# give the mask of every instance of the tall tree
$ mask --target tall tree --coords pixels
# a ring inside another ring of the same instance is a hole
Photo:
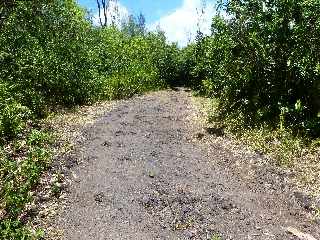
[[[97,1],[98,11],[100,24],[102,27],[103,25],[101,17],[101,7],[100,0],[95,0]]]
[[[145,35],[146,32],[145,21],[146,23],[144,15],[141,12],[138,16],[130,15],[127,21],[123,23],[122,27],[122,31],[129,35],[130,36]]]
[[[203,35],[202,31],[201,30],[202,25],[204,21],[206,6],[206,0],[201,0],[200,8],[195,9],[197,10],[198,19],[197,20],[197,31],[196,36]]]
[[[141,34],[144,34],[146,30],[146,26],[145,25],[146,21],[145,16],[141,13],[140,13],[137,18],[137,21],[139,22],[137,22],[139,30]]]
[[[113,8],[111,9],[110,10],[111,20],[111,24],[114,25],[120,24],[121,20],[120,19],[119,2],[118,0],[111,0],[109,1],[113,3],[108,7]]]
[[[113,25],[115,25],[119,19],[119,4],[118,0],[96,0],[99,14],[99,21],[101,26],[107,26],[108,24]],[[111,22],[109,22],[109,17],[111,18]],[[103,17],[101,13],[101,12],[103,12]]]
[[[103,11],[104,17],[104,26],[107,26],[108,22],[108,15],[107,17],[109,6],[110,0],[101,0],[102,2]]]

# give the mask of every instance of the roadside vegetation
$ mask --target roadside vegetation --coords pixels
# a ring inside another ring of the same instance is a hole
[[[182,63],[181,68],[188,85],[192,87],[197,94],[211,99],[206,104],[208,111],[208,122],[219,128],[225,128],[243,142],[252,146],[258,153],[271,155],[279,164],[289,167],[296,165],[303,173],[303,177],[311,189],[320,192],[319,186],[320,128],[320,74],[319,70],[320,58],[320,49],[318,43],[320,39],[320,6],[318,1],[310,0],[297,1],[293,0],[286,1],[280,0],[271,1],[255,0],[247,0],[241,1],[230,0],[219,2],[218,9],[220,15],[214,17],[212,24],[212,35],[204,37],[199,31],[196,42],[183,49],[181,55]]]
[[[117,28],[115,24],[106,26],[93,26],[85,10],[80,8],[74,0],[33,1],[20,1],[10,0],[0,2],[0,156],[0,239],[26,239],[35,238],[42,233],[31,233],[25,226],[24,215],[32,198],[32,193],[43,171],[50,167],[50,146],[51,132],[40,127],[39,121],[60,108],[71,108],[78,105],[91,104],[97,101],[125,98],[133,95],[166,87],[177,73],[175,60],[178,54],[178,47],[174,44],[167,44],[164,33],[160,31],[151,33],[146,31],[143,16],[138,18],[131,16],[129,21],[123,25],[121,29]]]
[[[188,72],[190,85],[207,95],[217,99],[221,118],[237,118],[239,125],[253,127],[265,123],[274,128],[291,130],[293,134],[315,138],[320,136],[320,103],[319,52],[320,24],[319,3],[315,1],[284,1],[280,0],[274,1],[247,0],[245,1],[224,1],[220,6],[220,10],[228,14],[226,18],[218,16],[213,19],[212,28],[212,36],[204,37],[199,34],[197,42],[188,46],[184,51],[186,56],[185,67]]]
[[[74,0],[30,1],[7,0],[0,3],[0,239],[34,239],[42,235],[41,231],[32,233],[27,227],[23,217],[32,199],[33,191],[43,173],[50,165],[50,144],[54,141],[49,129],[44,129],[39,122],[59,109],[92,104],[98,101],[125,98],[179,84],[191,87],[199,94],[209,99],[209,121],[228,129],[257,150],[268,154],[287,166],[307,155],[311,156],[310,165],[316,168],[319,157],[320,133],[320,5],[317,0],[276,0],[272,1],[254,0],[235,0],[221,1],[218,8],[221,14],[213,19],[211,36],[205,36],[199,31],[195,42],[182,49],[168,43],[162,30],[147,32],[143,15],[130,17],[121,27],[114,23],[95,26],[86,11],[78,6]],[[316,174],[307,181],[312,185],[317,183]]]

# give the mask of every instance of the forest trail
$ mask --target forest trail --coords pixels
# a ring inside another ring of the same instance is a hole
[[[199,114],[191,102],[191,93],[182,89],[175,91],[161,91],[119,102],[118,106],[98,119],[94,124],[85,129],[87,140],[76,150],[76,159],[85,160],[83,164],[71,168],[76,178],[70,186],[65,210],[61,212],[54,222],[54,226],[64,231],[64,239],[72,240],[125,239],[149,240],[154,239],[233,239],[237,240],[248,239],[276,239],[280,240],[291,239],[300,239],[285,231],[289,226],[320,239],[320,224],[312,221],[301,199],[297,198],[286,179],[286,174],[266,165],[264,157],[258,154],[244,152],[236,154],[222,143],[228,139],[217,132],[212,135],[204,131],[201,125],[191,118]]]

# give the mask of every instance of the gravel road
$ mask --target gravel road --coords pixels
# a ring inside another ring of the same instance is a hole
[[[320,240],[320,224],[311,220],[306,200],[297,193],[293,192],[285,174],[265,166],[264,157],[258,154],[235,154],[223,144],[223,131],[204,131],[197,122],[192,122],[191,117],[198,114],[191,103],[191,93],[182,89],[178,91],[162,91],[122,101],[112,110],[101,117],[92,125],[85,129],[86,139],[77,149],[73,157],[74,162],[84,162],[80,165],[70,166],[75,177],[68,189],[67,207],[59,215],[54,222],[54,227],[64,230],[64,239],[72,240],[135,239],[139,240],[164,239],[206,239],[210,240],[223,239],[254,239],[269,240],[300,239],[286,232],[286,227],[293,227],[304,233],[308,233]],[[207,139],[218,137],[222,140],[211,142]]]

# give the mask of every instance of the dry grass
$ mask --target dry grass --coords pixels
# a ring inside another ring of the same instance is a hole
[[[43,128],[50,128],[53,133],[55,141],[53,148],[53,165],[58,166],[44,173],[39,183],[35,200],[31,205],[30,208],[36,208],[38,213],[33,220],[32,223],[34,229],[45,229],[46,233],[46,239],[62,239],[63,233],[60,229],[56,229],[51,226],[52,219],[56,217],[58,213],[64,209],[65,203],[67,196],[64,190],[71,180],[76,177],[72,171],[69,177],[64,175],[64,156],[71,154],[77,144],[83,140],[85,140],[85,136],[83,134],[83,129],[93,124],[97,119],[113,109],[117,105],[118,101],[103,101],[90,106],[83,106],[70,109],[63,109],[42,121]],[[36,202],[39,198],[44,199],[41,204],[37,204]]]
[[[76,107],[70,110],[61,110],[54,114],[50,116],[45,120],[43,122],[44,125],[52,129],[55,136],[59,143],[65,145],[63,150],[60,145],[56,152],[61,155],[64,152],[70,151],[75,140],[80,138],[81,133],[81,129],[89,125],[94,123],[96,119],[112,109],[116,105],[117,101],[102,101],[89,106]]]
[[[225,122],[215,122],[216,106],[217,106],[216,101],[207,98],[195,97],[193,99],[193,103],[198,110],[198,112],[195,120],[204,127],[219,127],[223,126],[227,137],[224,142],[226,148],[230,149],[236,154],[243,151],[258,153],[265,155],[270,161],[274,165],[290,172],[291,180],[298,189],[320,200],[320,139],[314,140],[310,142],[298,137],[293,136],[289,131],[270,130],[265,125],[260,128],[251,129],[235,128],[238,124],[232,120],[228,120]]]

